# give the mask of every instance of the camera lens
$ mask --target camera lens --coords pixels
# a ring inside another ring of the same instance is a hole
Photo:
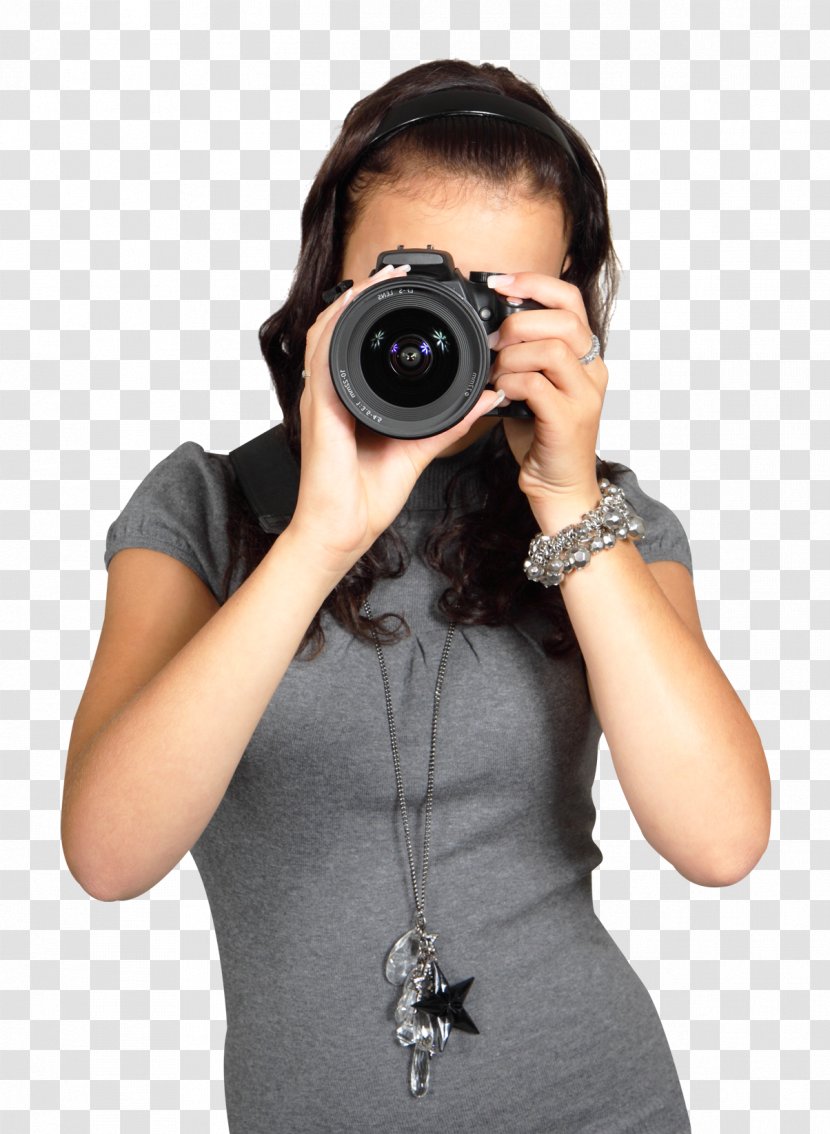
[[[402,378],[421,378],[428,372],[432,359],[432,350],[424,338],[415,334],[407,334],[399,337],[389,348],[388,360],[393,370]]]
[[[450,283],[418,276],[394,284],[384,283],[361,292],[336,320],[329,349],[329,364],[334,386],[343,404],[357,419],[379,434],[401,438],[427,437],[448,429],[466,413],[485,383],[490,354],[482,322],[476,307]]]
[[[368,385],[376,395],[392,405],[409,408],[428,405],[447,393],[457,375],[459,364],[458,344],[446,321],[437,313],[422,308],[402,306],[385,312],[369,326],[364,335],[360,355],[361,370]]]

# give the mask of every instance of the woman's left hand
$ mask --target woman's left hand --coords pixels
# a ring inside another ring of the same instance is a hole
[[[498,351],[489,380],[495,389],[505,391],[506,400],[526,402],[535,415],[535,421],[501,418],[505,436],[520,468],[518,484],[535,510],[588,497],[599,500],[596,472],[596,445],[608,374],[601,355],[586,365],[577,360],[591,350],[592,334],[580,291],[576,286],[553,276],[528,271],[516,273],[512,283],[491,285],[504,296],[534,300],[544,305],[544,309],[517,311],[505,318],[491,347]]]

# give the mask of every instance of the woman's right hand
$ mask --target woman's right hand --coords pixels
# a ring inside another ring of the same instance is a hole
[[[499,400],[490,389],[484,391],[466,416],[445,432],[419,439],[401,439],[384,436],[366,427],[356,432],[357,419],[349,412],[335,391],[328,362],[332,330],[343,310],[355,296],[378,281],[405,277],[409,265],[392,270],[388,267],[352,287],[322,311],[307,334],[305,358],[306,380],[299,404],[301,420],[301,472],[297,504],[289,528],[313,544],[327,566],[346,572],[373,544],[400,513],[421,473],[436,455],[466,435],[473,423],[490,410]]]

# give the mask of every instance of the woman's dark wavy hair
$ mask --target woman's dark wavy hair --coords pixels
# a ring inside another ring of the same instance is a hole
[[[432,175],[469,179],[503,197],[518,189],[534,199],[558,200],[564,212],[571,262],[561,278],[579,286],[589,322],[605,352],[610,317],[619,282],[618,260],[611,241],[604,174],[584,139],[552,106],[535,86],[504,67],[447,58],[422,64],[394,77],[352,106],[310,189],[302,211],[300,255],[287,299],[261,326],[258,339],[283,413],[287,442],[299,465],[301,425],[299,407],[307,332],[321,310],[321,293],[339,280],[346,242],[375,190],[412,181],[412,169],[428,169]],[[499,421],[491,430],[478,460],[460,469],[447,486],[444,512],[427,537],[424,559],[450,580],[437,605],[443,615],[462,624],[501,625],[514,623],[524,611],[541,611],[552,634],[541,644],[551,658],[574,648],[577,643],[558,587],[545,588],[527,579],[522,568],[529,542],[539,527],[518,482],[518,467]],[[450,85],[504,93],[539,109],[558,123],[575,151],[584,188],[584,203],[577,216],[571,202],[579,200],[573,167],[561,147],[535,130],[486,116],[447,117],[416,123],[360,156],[391,104]],[[410,551],[393,527],[389,527],[340,581],[315,615],[298,648],[297,656],[310,644],[312,661],[326,645],[320,617],[324,610],[359,638],[372,643],[371,622],[360,611],[376,579],[401,577],[408,566]],[[236,566],[243,561],[245,576],[256,567],[278,536],[263,533],[233,477],[228,528],[231,558],[224,580],[226,598]],[[373,621],[381,643],[397,642],[412,633],[402,614],[388,612]],[[476,477],[484,490],[481,510],[451,515],[466,476]],[[597,476],[613,479],[605,462],[597,459]]]

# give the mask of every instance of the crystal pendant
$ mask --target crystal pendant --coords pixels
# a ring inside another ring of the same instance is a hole
[[[396,1037],[401,1046],[409,1046],[414,1045],[417,1037],[416,1016],[416,1010],[412,1009],[408,1009],[402,1017],[396,1030]]]
[[[416,1045],[427,1050],[433,1050],[436,1042],[436,1032],[434,1022],[428,1013],[414,1007],[414,1003],[430,990],[427,974],[414,969],[406,978],[396,1006],[395,1017],[397,1022],[396,1037],[402,1046]]]
[[[399,1045],[412,1048],[410,1063],[410,1091],[415,1098],[426,1094],[429,1084],[431,1058],[444,1050],[453,1025],[478,1035],[478,1030],[463,1008],[463,999],[474,978],[451,985],[447,981],[437,962],[434,944],[437,935],[428,933],[422,919],[417,928],[407,931],[394,944],[386,960],[385,973],[389,982],[400,987],[394,1014],[396,1024],[395,1037]]]
[[[449,1017],[438,1015],[431,1017],[433,1028],[433,1054],[444,1050],[452,1026]],[[428,968],[428,977],[424,985],[424,996],[432,992],[443,992],[448,988],[447,983],[436,961],[433,959]],[[423,1009],[414,1009],[419,1012]]]
[[[425,1050],[415,1046],[412,1052],[410,1068],[410,1091],[413,1096],[420,1097],[426,1094],[429,1084],[430,1062],[431,1055]]]
[[[436,1051],[436,1029],[432,1019],[427,1013],[413,1008],[408,1010],[407,1014],[396,1030],[396,1037],[402,1046],[415,1046],[432,1052]]]
[[[395,1015],[398,1024],[411,1017],[414,1011],[411,1006],[422,996],[423,980],[416,980],[414,972],[410,972],[405,980],[396,1006]]]
[[[417,930],[411,929],[400,937],[393,946],[386,961],[385,974],[387,981],[394,985],[401,985],[416,965],[418,958],[420,946],[420,940]]]

